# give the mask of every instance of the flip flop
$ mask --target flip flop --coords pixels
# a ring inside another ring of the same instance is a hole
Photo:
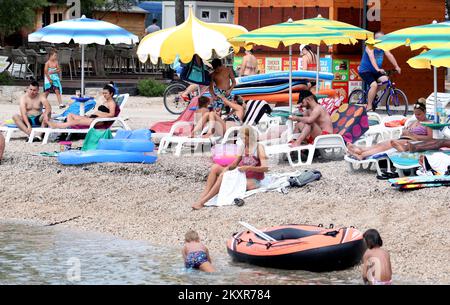
[[[244,201],[243,199],[239,198],[235,198],[234,200],[234,204],[239,207],[243,206],[245,202]]]

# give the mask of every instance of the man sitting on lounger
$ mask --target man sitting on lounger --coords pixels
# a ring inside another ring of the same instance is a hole
[[[326,110],[319,104],[316,96],[309,90],[301,90],[299,94],[298,106],[306,108],[306,109],[303,113],[303,117],[289,115],[289,120],[300,122],[295,125],[294,133],[300,132],[299,137],[295,140],[291,140],[289,144],[292,148],[301,145],[305,141],[309,144],[313,143],[315,138],[320,135],[333,134],[333,128],[331,119]]]
[[[48,101],[44,95],[39,93],[39,86],[38,82],[34,81],[30,83],[27,89],[27,92],[21,97],[20,102],[20,114],[13,115],[13,119],[18,128],[29,136],[31,133],[32,126],[36,126],[47,127],[49,120],[51,116],[51,107]],[[37,140],[42,140],[42,137],[37,137],[36,136]],[[45,109],[43,113],[43,108]]]

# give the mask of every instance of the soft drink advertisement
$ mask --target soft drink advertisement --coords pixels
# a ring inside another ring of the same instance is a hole
[[[265,73],[278,72],[282,71],[281,70],[282,64],[282,58],[278,58],[266,57],[265,60]]]
[[[358,73],[358,69],[360,62],[358,61],[350,61],[349,66],[349,81],[362,81]]]
[[[348,102],[349,84],[347,81],[343,82],[345,81],[338,82],[340,81],[334,81],[332,84],[332,89],[335,89],[337,93],[337,96],[342,97],[344,97],[343,102],[346,103]]]
[[[348,81],[349,79],[349,60],[343,59],[334,59],[333,62],[333,66],[332,66],[334,77],[334,81]]]
[[[285,71],[289,71],[289,58],[282,58],[282,70]],[[292,58],[292,69],[293,71],[298,70],[298,65],[297,58]]]

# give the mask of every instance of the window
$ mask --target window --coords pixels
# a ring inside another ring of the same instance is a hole
[[[61,13],[59,13],[58,16],[59,21],[62,21],[63,19],[63,14]]]
[[[228,22],[228,11],[219,11],[219,22]]]
[[[211,20],[210,19],[210,11],[208,10],[202,10],[201,13],[201,19],[207,21]]]

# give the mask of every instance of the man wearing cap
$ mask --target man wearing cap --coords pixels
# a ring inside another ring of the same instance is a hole
[[[300,132],[299,137],[295,140],[291,140],[288,144],[292,147],[300,146],[304,140],[309,144],[313,143],[315,138],[320,135],[333,134],[333,128],[331,119],[327,112],[319,103],[315,95],[309,90],[301,90],[299,94],[298,107],[303,107],[306,109],[303,113],[303,117],[289,115],[289,120],[300,122],[295,125],[294,133]]]
[[[382,69],[382,65],[383,61],[385,55],[395,68],[400,75],[401,69],[398,65],[396,60],[392,53],[388,51],[384,51],[380,49],[376,48],[372,45],[375,41],[370,42],[370,40],[366,42],[367,46],[366,46],[358,71],[359,74],[366,84],[370,86],[367,99],[367,111],[372,111],[373,107],[372,105],[378,90],[378,86],[377,82],[383,82],[388,81],[385,70]],[[375,40],[381,37],[385,34],[381,32],[377,32],[375,35]]]

